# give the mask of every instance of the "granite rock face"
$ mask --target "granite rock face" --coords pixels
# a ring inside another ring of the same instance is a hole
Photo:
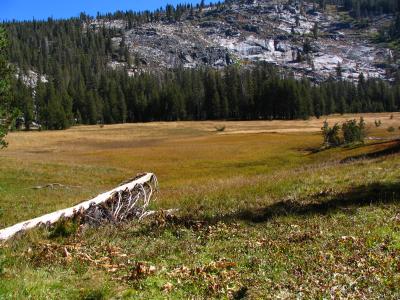
[[[338,16],[316,10],[311,3],[277,5],[275,1],[259,0],[214,7],[210,7],[196,12],[195,16],[183,16],[180,22],[166,22],[146,23],[128,30],[124,20],[93,19],[88,25],[97,28],[105,27],[120,29],[123,34],[113,37],[113,44],[117,48],[123,38],[133,62],[127,71],[132,75],[149,69],[162,68],[194,68],[204,66],[220,68],[234,63],[248,65],[260,61],[268,62],[292,71],[298,76],[307,76],[317,81],[336,75],[340,64],[343,79],[356,80],[361,72],[367,77],[386,78],[385,70],[381,68],[392,56],[391,50],[380,48],[368,39],[368,29],[356,29],[349,23],[341,23]],[[125,62],[109,61],[112,68],[127,67]],[[369,27],[379,26],[378,20]]]

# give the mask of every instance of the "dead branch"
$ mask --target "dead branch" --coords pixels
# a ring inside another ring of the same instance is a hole
[[[32,187],[32,189],[40,189],[49,188],[53,189],[58,187],[59,188],[68,188],[66,189],[73,188],[81,188],[81,186],[69,186],[58,183],[50,183],[42,186],[40,185]]]

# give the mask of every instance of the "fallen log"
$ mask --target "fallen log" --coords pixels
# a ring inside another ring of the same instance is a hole
[[[152,173],[146,173],[138,176],[132,180],[110,191],[103,193],[92,199],[81,203],[72,207],[64,209],[23,222],[17,224],[7,228],[0,230],[0,240],[7,240],[16,234],[42,225],[49,226],[63,219],[70,219],[79,216],[84,224],[99,224],[105,222],[120,222],[124,220],[137,218],[139,220],[149,213],[145,210],[148,206],[154,191],[157,187],[157,177]]]

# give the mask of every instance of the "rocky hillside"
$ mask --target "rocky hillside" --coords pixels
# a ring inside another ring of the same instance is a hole
[[[152,12],[119,12],[93,17],[83,14],[78,18],[59,20],[11,22],[4,25],[10,35],[9,60],[17,69],[16,80],[12,84],[14,106],[24,113],[23,122],[26,129],[34,123],[49,129],[64,129],[76,124],[108,124],[130,122],[188,120],[205,120],[298,119],[335,113],[396,111],[400,106],[400,73],[396,67],[397,51],[393,54],[384,45],[396,49],[396,40],[400,32],[400,16],[392,22],[394,10],[385,12],[378,9],[355,11],[334,6],[333,0],[323,10],[307,3],[277,4],[271,1],[255,2],[228,1],[210,6],[170,5]],[[282,76],[282,68],[296,76]],[[344,80],[324,80],[331,77]],[[383,0],[359,0],[372,2]]]
[[[391,50],[382,48],[371,42],[371,37],[383,23],[391,21],[392,16],[376,17],[368,27],[356,26],[352,22],[344,21],[345,13],[338,13],[332,6],[323,12],[310,3],[296,4],[278,4],[274,1],[266,0],[257,0],[244,4],[235,3],[205,8],[183,16],[179,22],[163,21],[146,23],[127,30],[128,24],[124,20],[100,18],[89,21],[86,26],[99,29],[104,27],[118,29],[119,34],[111,38],[116,48],[122,43],[126,45],[133,62],[129,68],[130,74],[161,67],[170,68],[182,67],[191,68],[202,66],[211,66],[218,68],[233,64],[244,65],[259,61],[265,61],[292,70],[297,75],[305,75],[315,80],[319,81],[331,76],[337,76],[339,68],[342,77],[351,80],[356,80],[361,72],[368,77],[387,78],[384,67],[394,58]],[[127,62],[112,59],[109,63],[112,68],[127,67]]]

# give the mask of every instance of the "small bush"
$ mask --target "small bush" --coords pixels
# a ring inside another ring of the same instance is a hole
[[[225,127],[226,129],[225,125],[221,125],[223,126],[215,126],[215,128],[217,132],[221,132],[225,131]]]
[[[321,129],[324,141],[324,146],[329,147],[334,147],[340,145],[340,139],[339,135],[340,127],[337,122],[333,127],[329,127],[329,123],[325,120]]]
[[[392,126],[391,126],[387,128],[387,131],[390,132],[394,132],[395,130],[396,129]]]
[[[0,276],[4,275],[5,273],[5,267],[6,263],[5,259],[1,258],[0,259]]]
[[[103,290],[99,289],[88,289],[90,290],[85,290],[81,291],[80,299],[85,300],[101,300],[105,299],[105,294]]]
[[[62,220],[58,222],[57,222],[50,232],[50,238],[67,237],[77,232],[79,228],[79,224],[78,220]]]
[[[375,125],[376,127],[380,127],[382,124],[381,120],[375,120]]]
[[[358,123],[355,119],[346,121],[342,126],[342,129],[344,141],[345,144],[362,143],[364,143],[364,141],[366,134],[365,123],[363,118],[361,117]]]
[[[340,126],[336,123],[333,127],[329,127],[328,121],[324,121],[324,125],[321,129],[324,140],[324,146],[329,147],[335,147],[341,145],[342,143],[347,144],[359,143],[363,143],[366,135],[365,120],[361,117],[358,123],[355,119],[347,121]],[[343,136],[343,141],[341,141],[339,134],[341,129]]]

